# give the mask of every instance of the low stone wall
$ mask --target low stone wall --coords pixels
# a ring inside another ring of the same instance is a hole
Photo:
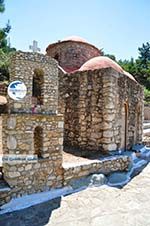
[[[19,196],[50,190],[56,188],[62,187],[63,174],[63,170],[61,166],[61,163],[62,159],[57,156],[53,155],[52,159],[40,159],[37,161],[29,163],[21,163],[16,165],[12,164],[6,164],[5,162],[5,173],[4,177],[10,187],[10,190],[2,190],[2,192],[0,188],[0,205],[1,205],[7,202],[12,198],[21,197]]]
[[[116,157],[111,157],[107,159],[103,160],[92,160],[94,161],[84,163],[72,166],[68,163],[63,165],[64,171],[64,185],[67,185],[70,181],[72,179],[76,179],[85,176],[87,176],[93,173],[99,173],[108,174],[112,172],[119,171],[124,171],[128,169],[130,162],[130,160],[128,156],[120,156]]]
[[[11,200],[11,196],[9,195],[11,194],[10,190],[4,190],[0,191],[0,207]]]
[[[0,206],[8,202],[12,198],[19,197],[26,194],[30,194],[47,190],[49,190],[52,188],[56,188],[64,186],[69,183],[71,179],[75,179],[80,178],[84,176],[87,176],[93,173],[102,173],[107,175],[112,172],[119,171],[127,171],[130,163],[130,159],[126,156],[117,156],[101,160],[93,160],[83,163],[77,165],[68,163],[63,165],[63,168],[56,169],[52,164],[58,165],[58,162],[53,162],[47,159],[42,159],[35,163],[25,164],[19,164],[17,172],[13,170],[16,166],[12,165],[6,165],[9,169],[8,176],[6,172],[5,178],[9,177],[9,184],[11,184],[10,189],[0,190]],[[10,181],[11,179],[12,177],[12,181]]]

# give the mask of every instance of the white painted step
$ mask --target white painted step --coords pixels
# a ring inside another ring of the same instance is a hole
[[[150,128],[146,128],[148,129],[144,129],[143,132],[144,136],[150,136]]]
[[[150,122],[144,122],[143,125],[143,129],[147,129],[150,128]]]

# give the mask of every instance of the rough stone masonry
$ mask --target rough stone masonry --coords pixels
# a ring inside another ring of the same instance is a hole
[[[78,71],[68,74],[59,69],[56,60],[44,55],[36,53],[17,52],[12,56],[10,70],[10,81],[19,80],[24,82],[27,88],[27,94],[25,98],[19,101],[12,100],[7,95],[7,105],[4,114],[1,114],[2,122],[2,145],[4,158],[8,156],[8,160],[3,161],[2,166],[3,179],[9,186],[5,189],[0,189],[0,205],[8,201],[13,197],[34,193],[61,187],[68,182],[69,178],[79,177],[85,175],[98,171],[99,172],[102,165],[97,164],[95,165],[79,167],[73,167],[69,169],[63,168],[62,161],[62,155],[63,145],[90,152],[95,151],[103,151],[108,152],[125,146],[130,147],[135,143],[140,142],[142,138],[142,125],[143,93],[142,87],[135,81],[111,68],[102,68],[94,70],[82,71]],[[115,162],[105,163],[103,169],[110,172],[113,164],[113,169],[118,170],[123,170],[127,169],[129,162],[129,158],[121,158]],[[10,157],[15,156],[35,156],[36,158],[31,161],[22,161],[11,161]]]

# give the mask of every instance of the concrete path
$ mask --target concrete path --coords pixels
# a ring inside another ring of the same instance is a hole
[[[29,208],[0,216],[0,226],[41,226],[45,225],[50,226],[150,226],[150,163],[143,171],[141,174],[136,177],[126,186],[121,190],[114,188],[95,188],[87,189],[78,193],[46,202]]]

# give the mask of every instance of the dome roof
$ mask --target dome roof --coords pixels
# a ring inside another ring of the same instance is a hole
[[[124,72],[122,68],[115,62],[109,58],[104,56],[97,56],[99,57],[95,57],[89,60],[85,63],[83,64],[79,70],[80,71],[93,70],[102,68],[106,68],[110,67],[113,68],[120,73],[123,73]]]
[[[61,41],[70,41],[81,42],[86,43],[88,42],[84,39],[78,36],[71,36],[67,37]]]
[[[95,57],[87,61],[87,62],[83,64],[79,70],[80,71],[92,70],[104,68],[108,68],[110,67],[114,69],[118,72],[124,74],[130,78],[131,79],[135,81],[136,81],[132,75],[126,71],[123,70],[120,65],[119,65],[114,61],[108,57],[102,56],[97,56],[99,57]]]
[[[102,53],[100,49],[99,49],[95,46],[84,39],[78,36],[69,36],[62,40],[58,40],[57,42],[51,44],[50,43],[46,49],[47,54],[49,50],[50,51],[52,48],[56,48],[56,46],[61,46],[59,45],[65,44],[71,42],[75,43],[79,43],[80,45],[84,45],[89,46],[95,49],[98,53],[98,55],[102,55]],[[63,51],[63,48],[62,49]]]

